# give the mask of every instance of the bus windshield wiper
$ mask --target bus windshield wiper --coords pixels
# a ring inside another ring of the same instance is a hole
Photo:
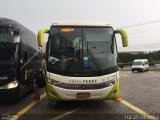
[[[114,40],[114,35],[113,34],[111,41],[112,39],[111,47],[111,51],[113,55],[114,52],[114,43],[115,45]]]
[[[91,58],[92,61],[100,72],[102,75],[103,71],[101,67],[96,58],[92,52],[88,47],[88,42],[86,42],[87,46],[87,52]]]

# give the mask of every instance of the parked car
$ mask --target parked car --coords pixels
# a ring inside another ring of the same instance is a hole
[[[148,71],[149,70],[149,66],[148,59],[136,59],[133,61],[132,68],[132,72],[136,71],[141,72]]]

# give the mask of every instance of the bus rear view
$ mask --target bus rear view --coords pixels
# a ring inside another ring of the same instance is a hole
[[[114,99],[118,98],[119,94],[119,75],[117,61],[117,46],[115,36],[116,33],[120,33],[122,36],[124,48],[128,44],[126,32],[122,30],[118,30],[114,31],[112,27],[108,24],[98,23],[90,23],[92,22],[87,23],[79,22],[75,23],[71,22],[60,22],[52,25],[50,30],[44,29],[40,29],[38,36],[38,42],[39,46],[43,46],[43,33],[49,33],[49,36],[46,47],[46,77],[47,75],[46,84],[46,91],[48,99],[53,101],[64,100],[95,100],[110,99]]]

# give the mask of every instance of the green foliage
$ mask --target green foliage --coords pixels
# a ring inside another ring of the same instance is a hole
[[[159,51],[149,52],[150,53],[140,52],[135,53],[137,52],[132,53],[134,52],[128,53],[119,53],[119,60],[118,60],[120,64],[132,64],[133,60],[136,59],[148,59],[149,60],[149,64],[160,64],[160,49]]]

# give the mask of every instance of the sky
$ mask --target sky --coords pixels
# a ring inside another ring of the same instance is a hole
[[[13,19],[19,22],[31,30],[32,30],[36,35],[41,28],[48,28],[49,30],[51,24],[55,21],[62,20],[89,20],[100,21],[108,23],[112,25],[114,29],[123,28],[128,32],[129,40],[129,46],[126,48],[122,48],[121,40],[119,36],[117,36],[117,40],[118,46],[119,51],[151,51],[160,50],[160,0],[0,0],[0,17],[3,17]],[[131,25],[131,28],[126,26]],[[143,23],[145,25],[138,25]],[[157,20],[159,22],[153,22]]]

